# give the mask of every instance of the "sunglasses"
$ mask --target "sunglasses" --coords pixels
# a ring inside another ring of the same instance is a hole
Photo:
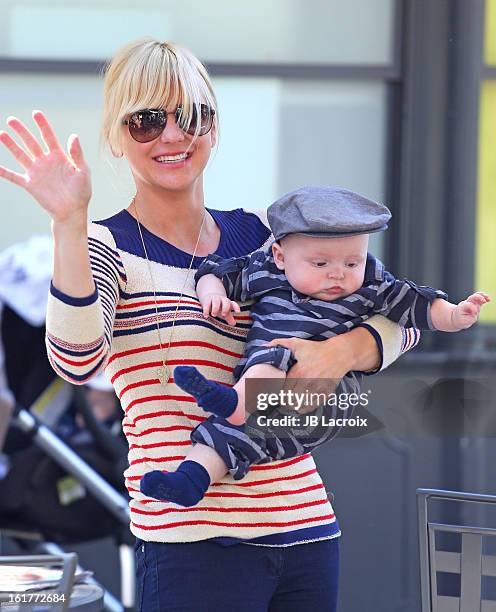
[[[186,112],[183,116],[183,108],[179,106],[175,111],[169,113],[162,109],[146,109],[137,111],[130,116],[129,119],[123,120],[122,124],[128,126],[130,134],[135,141],[142,143],[151,142],[160,136],[164,130],[167,124],[167,117],[171,114],[175,116],[176,123],[181,130],[188,134],[202,136],[208,133],[212,128],[215,111],[206,104],[193,105],[191,119],[188,123]]]

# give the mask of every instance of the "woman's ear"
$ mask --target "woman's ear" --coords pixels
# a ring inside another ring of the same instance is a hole
[[[283,251],[279,243],[275,241],[272,245],[272,252],[276,266],[279,270],[284,270],[284,256]]]

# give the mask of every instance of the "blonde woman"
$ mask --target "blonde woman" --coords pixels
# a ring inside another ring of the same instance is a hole
[[[0,140],[24,168],[24,175],[0,167],[0,176],[28,191],[51,217],[55,253],[54,270],[47,315],[47,350],[53,367],[61,377],[80,385],[105,368],[124,410],[123,425],[129,444],[129,466],[124,475],[130,496],[131,530],[136,537],[138,609],[146,611],[260,612],[285,610],[335,612],[338,590],[339,526],[310,454],[254,467],[240,483],[226,475],[210,487],[202,501],[192,508],[158,500],[160,483],[144,485],[146,473],[176,470],[190,445],[190,433],[207,415],[173,382],[175,364],[196,365],[207,377],[232,385],[232,369],[242,354],[249,322],[249,304],[242,305],[235,328],[216,318],[205,319],[194,288],[194,272],[208,252],[226,257],[241,256],[268,245],[272,238],[263,214],[237,209],[226,212],[204,204],[203,173],[218,135],[218,114],[214,91],[204,66],[186,48],[145,38],[121,48],[110,63],[105,78],[103,136],[113,155],[126,157],[137,187],[132,203],[112,217],[88,224],[88,205],[92,195],[89,171],[77,136],[72,134],[64,151],[46,117],[39,110],[32,114],[41,136],[36,136],[16,117],[6,121],[17,137],[1,132]],[[289,376],[338,379],[351,370],[373,370],[385,367],[406,348],[401,328],[377,316],[368,325],[323,342],[296,339],[288,340],[297,360]],[[190,460],[182,477],[204,468]]]

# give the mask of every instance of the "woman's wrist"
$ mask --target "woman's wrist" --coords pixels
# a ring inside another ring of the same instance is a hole
[[[69,240],[73,239],[74,237],[87,239],[88,214],[86,209],[84,210],[80,210],[63,220],[58,220],[52,219],[51,224],[51,229],[54,240],[68,239]]]
[[[333,353],[335,355],[336,344],[339,344],[339,354],[340,368],[343,372],[343,376],[350,371],[357,371],[366,372],[375,370],[379,368],[381,363],[381,356],[379,348],[375,339],[371,332],[364,327],[357,327],[352,330],[329,339],[327,342],[334,342]]]
[[[53,265],[53,286],[62,293],[75,298],[86,298],[94,293],[95,285],[91,269],[89,254],[87,216],[86,211],[81,211],[64,221],[58,221],[52,220],[52,233],[54,246]]]

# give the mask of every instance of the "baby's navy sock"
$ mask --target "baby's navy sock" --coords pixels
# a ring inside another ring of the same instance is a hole
[[[193,396],[197,401],[198,405],[207,411],[227,419],[235,411],[238,401],[238,394],[234,389],[212,381],[208,381],[195,367],[187,366],[176,366],[174,370],[174,382],[181,388]]]
[[[194,461],[186,460],[180,464],[176,472],[169,472],[165,473],[158,470],[146,473],[140,481],[140,491],[146,496],[161,500],[170,501],[182,506],[188,507],[196,505],[204,496],[210,484],[210,477],[206,469],[200,464]]]

